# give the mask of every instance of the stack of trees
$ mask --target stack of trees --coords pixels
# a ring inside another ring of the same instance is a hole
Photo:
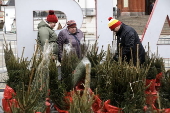
[[[131,113],[140,113],[144,112],[143,107],[147,104],[145,99],[146,99],[145,91],[148,86],[146,88],[146,79],[155,79],[158,73],[164,72],[163,62],[161,58],[147,56],[146,62],[143,66],[136,62],[137,66],[134,66],[132,61],[128,63],[124,61],[123,62],[120,56],[118,62],[113,60],[114,54],[109,44],[107,52],[102,50],[99,52],[97,47],[97,43],[93,44],[95,45],[90,46],[82,45],[82,59],[78,59],[74,50],[69,52],[64,51],[63,55],[63,59],[61,63],[61,80],[57,78],[59,77],[58,68],[55,61],[51,60],[50,53],[45,51],[41,53],[38,48],[35,52],[32,59],[29,62],[23,57],[16,59],[13,54],[11,48],[9,50],[7,44],[5,50],[5,59],[9,78],[7,81],[7,85],[11,87],[15,92],[17,94],[12,97],[17,100],[18,106],[11,109],[13,113],[24,113],[45,112],[46,108],[45,103],[46,98],[50,98],[54,104],[56,109],[61,110],[69,111],[69,113],[75,113],[79,112],[86,113],[92,113],[94,112],[103,113],[103,111],[111,113],[109,109],[114,109],[118,112]],[[169,99],[168,100],[169,91],[167,87],[170,83],[168,73],[164,78],[164,83],[160,89],[161,100],[162,108],[168,107]],[[77,89],[76,85],[80,85],[85,87],[81,89]],[[47,44],[45,50],[50,50],[51,46]],[[107,101],[107,106],[109,101],[111,106],[108,110],[106,103]],[[100,103],[96,109],[94,106],[95,103]],[[168,104],[162,104],[164,101]]]

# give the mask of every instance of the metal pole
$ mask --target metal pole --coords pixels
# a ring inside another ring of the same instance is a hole
[[[96,27],[96,39],[98,39],[97,32],[97,0],[95,0],[95,7],[96,19],[96,23],[95,21]]]
[[[5,13],[5,5],[4,8],[4,31],[6,35],[6,31],[5,18],[6,14]]]

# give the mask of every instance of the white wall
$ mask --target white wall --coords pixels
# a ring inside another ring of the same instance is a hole
[[[118,7],[116,6],[117,4],[117,0],[113,0],[113,7]]]
[[[153,10],[153,11],[149,18],[148,22],[146,26],[147,29],[144,35],[143,42],[142,42],[144,46],[147,46],[149,41],[150,47],[151,52],[156,53],[157,49],[157,42],[160,36],[161,32],[163,28],[164,22],[165,24],[165,20],[168,14],[169,18],[170,16],[170,0],[156,0]],[[170,58],[170,52],[165,52],[170,50],[170,46],[168,45],[159,45],[158,48],[158,55],[159,53],[161,57],[166,58]]]
[[[35,40],[37,37],[37,31],[33,31],[33,11],[36,10],[57,10],[61,11],[65,13],[67,17],[67,20],[71,20],[72,19],[76,21],[77,23],[77,27],[80,28],[82,24],[83,20],[83,16],[82,11],[80,7],[75,1],[71,0],[24,0],[15,0],[16,10],[16,15],[17,35],[17,41],[18,55],[21,56],[22,50],[24,46],[25,48],[25,50],[24,57],[28,57],[29,59],[31,58],[34,51],[34,44],[36,44]],[[99,36],[98,42],[99,44],[99,51],[101,48],[103,44],[104,46],[104,50],[107,50],[107,45],[112,43],[113,37],[113,33],[108,27],[108,17],[113,16],[113,0],[107,0],[107,2],[104,0],[96,0],[97,2],[97,23],[94,24],[97,24],[97,36]],[[57,35],[59,31],[56,31]],[[49,4],[50,2],[50,5],[46,5]],[[79,0],[81,1],[83,0]]]
[[[86,2],[87,9],[88,8],[95,8],[95,0],[85,0]]]
[[[78,29],[79,28],[80,28],[82,24],[83,19],[83,15],[80,7],[75,1],[71,0],[15,0],[16,16],[17,35],[17,45],[19,58],[21,56],[23,47],[25,47],[24,57],[28,57],[29,59],[31,58],[34,51],[34,44],[36,44],[35,38],[36,40],[37,36],[37,31],[33,31],[33,11],[36,10],[57,10],[61,11],[65,13],[67,17],[67,20],[71,20],[72,19],[76,21]],[[57,35],[59,31],[56,31]]]
[[[80,6],[82,8],[95,8],[95,0],[75,0]]]
[[[86,8],[85,5],[85,1],[87,0],[75,0],[80,6],[82,8]]]
[[[108,18],[113,16],[113,0],[107,0],[107,2],[104,0],[97,0],[97,37],[99,36],[98,42],[99,44],[99,52],[103,44],[104,48],[104,50],[107,50],[108,44],[112,44],[113,38],[113,32],[109,29],[108,24],[109,21]]]

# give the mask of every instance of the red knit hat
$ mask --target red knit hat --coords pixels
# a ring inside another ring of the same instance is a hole
[[[69,20],[67,23],[67,27],[76,27],[76,22],[73,20]]]
[[[108,27],[112,30],[113,30],[120,25],[121,25],[121,21],[114,19],[111,17],[109,17],[108,20],[109,20]]]
[[[57,23],[58,21],[58,19],[54,13],[54,11],[53,10],[49,10],[49,15],[47,16],[47,20],[48,22],[52,22]]]

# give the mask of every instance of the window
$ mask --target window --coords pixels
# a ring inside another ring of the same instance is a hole
[[[46,20],[46,18],[48,15],[48,11],[40,10],[35,10],[37,11],[33,11],[33,30],[38,30],[37,27],[39,23],[43,20]],[[55,27],[54,30],[59,30],[65,27],[66,23],[66,16],[63,12],[59,11],[56,11],[55,9],[54,13],[58,18],[58,22],[57,22]]]

